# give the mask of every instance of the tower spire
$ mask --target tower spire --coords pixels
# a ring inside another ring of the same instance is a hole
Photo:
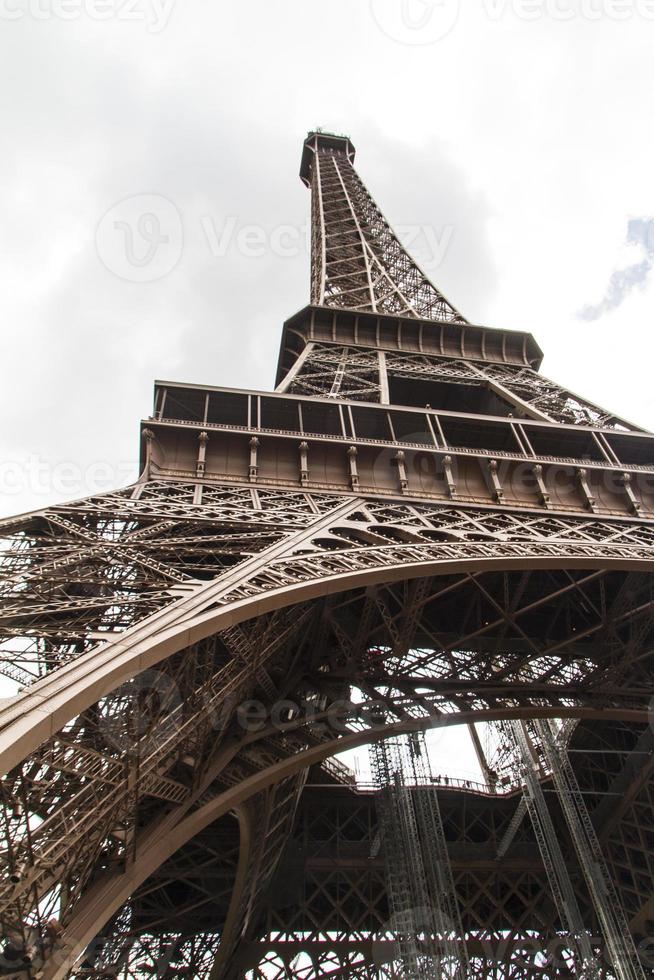
[[[311,304],[358,311],[389,314],[443,322],[468,323],[462,315],[432,283],[403,247],[354,168],[355,149],[349,137],[315,131],[309,133],[304,144],[300,175],[312,193],[312,247]]]

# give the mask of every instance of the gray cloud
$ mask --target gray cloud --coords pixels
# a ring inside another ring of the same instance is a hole
[[[604,298],[596,305],[586,305],[578,314],[581,319],[589,321],[597,320],[606,313],[618,308],[635,287],[644,288],[654,265],[654,219],[634,218],[628,222],[626,241],[628,245],[639,246],[646,255],[641,261],[613,271]]]
[[[360,172],[395,221],[456,230],[436,274],[439,284],[466,313],[482,307],[494,288],[493,259],[486,228],[484,198],[468,187],[466,175],[435,133],[427,134],[420,155],[387,132],[373,111],[344,99],[348,82],[335,82],[333,119],[307,112],[303,99],[287,120],[286,100],[295,98],[296,75],[309,74],[314,56],[299,43],[311,34],[315,17],[289,35],[289,51],[300,45],[288,65],[275,57],[268,33],[260,37],[244,24],[221,31],[221,11],[193,2],[193,16],[178,9],[167,31],[154,37],[127,30],[132,25],[82,25],[26,23],[4,25],[0,48],[7,56],[0,73],[20,79],[9,98],[3,88],[5,147],[0,164],[0,251],[5,279],[12,286],[0,296],[0,411],[5,423],[0,438],[0,512],[10,513],[90,491],[83,475],[97,460],[107,464],[116,484],[136,474],[138,419],[150,413],[154,378],[239,387],[272,388],[283,320],[308,303],[310,258],[302,237],[309,217],[309,195],[298,179],[301,144],[307,130],[318,123],[350,131],[360,151]],[[182,219],[184,245],[178,264],[159,281],[141,283],[122,280],[102,264],[96,249],[96,230],[103,215],[118,202],[138,194],[161,195],[174,204]],[[33,456],[44,473],[65,462],[83,474],[67,488],[60,481],[34,476],[28,465]],[[297,247],[284,255],[269,244],[280,225],[298,230]],[[263,250],[243,249],[238,232],[254,226],[265,236]],[[207,223],[219,238],[227,227],[235,229],[217,255],[206,235]],[[191,34],[194,44],[173,43],[173,29]],[[470,261],[478,271],[473,288],[464,286]],[[2,486],[2,461],[8,461],[12,486]],[[268,18],[270,5],[256,1],[257,16]],[[206,44],[197,37],[203,22],[209,36]],[[285,27],[272,19],[281,44]],[[238,33],[246,33],[247,43],[235,44]],[[397,174],[411,175],[402,185]]]

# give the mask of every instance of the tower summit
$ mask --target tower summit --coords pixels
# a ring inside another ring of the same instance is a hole
[[[320,129],[309,133],[303,145],[300,172],[300,177],[307,187],[311,187],[313,167],[317,153],[329,153],[345,156],[349,164],[353,166],[356,153],[356,149],[348,136],[324,132]]]
[[[300,173],[301,179],[312,191],[312,261],[311,300],[318,305],[460,323],[467,322],[434,286],[402,246],[354,169],[355,148],[348,137],[312,131],[304,143]]]
[[[531,334],[470,324],[427,278],[401,245],[354,169],[355,150],[349,138],[314,131],[304,143],[300,176],[311,190],[312,244],[310,303],[284,323],[274,392],[157,381],[152,415],[142,423],[141,476],[132,486],[5,520],[0,527],[0,669],[15,694],[0,704],[1,813],[0,976],[19,978],[230,978],[409,977],[645,980],[654,917],[654,734],[651,724],[654,657],[654,436],[540,374],[541,351]],[[431,764],[423,733],[448,725],[467,733],[479,760],[480,780],[439,779]],[[361,785],[336,755],[370,745],[374,785]]]

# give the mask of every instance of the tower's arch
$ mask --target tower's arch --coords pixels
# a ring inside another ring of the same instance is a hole
[[[478,976],[515,977],[524,942],[579,941],[583,970],[604,946],[606,980],[643,978],[638,949],[652,935],[654,882],[651,718],[654,693],[654,436],[539,374],[542,352],[531,335],[471,324],[409,257],[353,168],[355,149],[347,137],[315,132],[304,143],[301,176],[312,192],[311,303],[285,323],[274,393],[157,381],[152,415],[142,425],[141,476],[134,486],[9,519],[0,525],[0,668],[7,688],[0,704],[0,757],[3,773],[0,920],[5,942],[0,975],[54,978],[242,976],[256,959],[258,937],[271,943],[270,976],[287,976],[296,946],[305,958],[302,976],[371,969],[372,945],[400,935],[404,913],[374,806],[391,784],[370,788],[365,807],[356,781],[332,760],[346,749],[383,744],[439,727],[497,725],[517,761],[508,783],[476,739],[484,785],[427,787],[450,808],[443,824],[415,834],[417,851],[439,848],[431,867],[454,868],[451,900],[464,908],[463,924],[422,939],[452,956],[474,954]],[[276,891],[297,895],[301,868],[309,868],[316,886],[295,919]],[[321,790],[345,811],[363,807],[366,832],[351,841]],[[397,790],[408,815],[420,796],[405,786]],[[330,852],[321,856],[319,823],[324,808]],[[569,975],[570,964],[550,969],[553,979]],[[534,980],[542,950],[523,975]],[[598,901],[598,872],[610,901]],[[544,722],[564,719],[561,732]]]

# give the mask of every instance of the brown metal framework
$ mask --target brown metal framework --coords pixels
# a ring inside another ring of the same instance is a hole
[[[433,285],[401,245],[353,167],[355,152],[349,139],[312,133],[305,142],[300,176],[312,189],[312,268],[311,299],[316,305],[361,311],[380,312],[420,318],[466,323],[463,317]]]
[[[15,693],[0,703],[2,854],[0,976],[59,978],[388,977],[402,974],[389,900],[375,790],[358,786],[334,757],[340,751],[447,725],[470,725],[484,774],[484,784],[439,782],[436,789],[471,975],[499,980],[571,977],[572,936],[553,895],[541,841],[527,814],[508,723],[520,722],[583,922],[584,939],[605,978],[644,977],[654,933],[654,437],[539,375],[540,352],[532,337],[468,324],[403,251],[353,169],[354,149],[347,139],[313,132],[305,144],[301,175],[313,190],[312,304],[285,324],[275,393],[157,382],[153,415],[143,423],[142,474],[134,486],[5,520],[0,551],[0,670]],[[574,816],[576,812],[601,854],[640,959],[621,967],[612,958]],[[560,750],[563,770],[585,802],[573,813],[556,766]],[[550,743],[542,719],[564,719],[560,747]],[[478,732],[487,723],[496,743],[486,754]]]

